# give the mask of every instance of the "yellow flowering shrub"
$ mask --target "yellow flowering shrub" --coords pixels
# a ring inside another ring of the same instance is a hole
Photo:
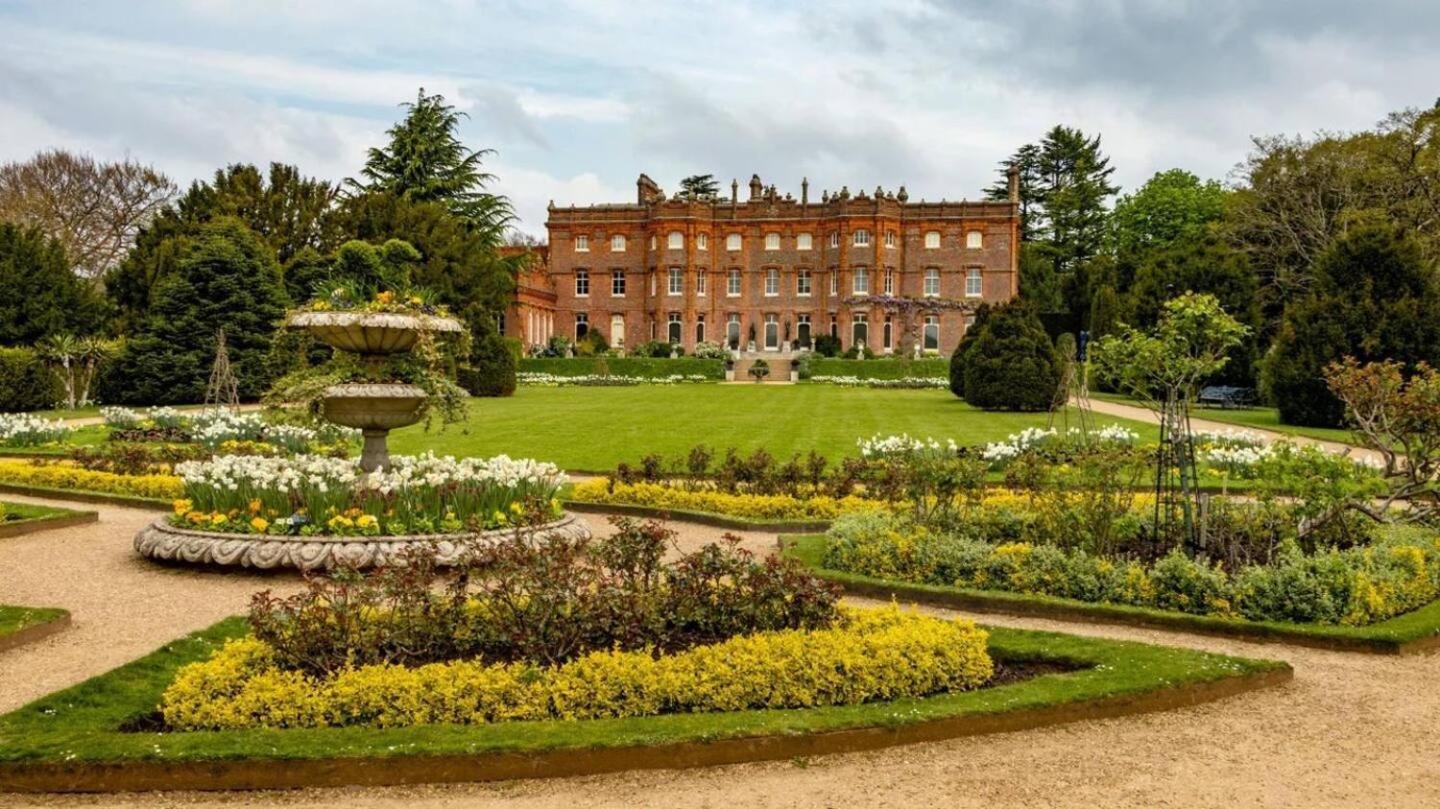
[[[670,510],[716,513],[751,519],[831,520],[842,514],[883,507],[882,503],[852,495],[841,498],[822,496],[799,498],[783,495],[734,494],[706,489],[691,490],[658,483],[641,482],[626,484],[599,478],[576,484],[573,497],[577,502],[618,503]]]
[[[554,667],[464,660],[407,668],[391,665],[359,666],[322,679],[278,668],[271,648],[253,638],[233,640],[207,660],[183,667],[162,697],[161,710],[169,726],[185,730],[309,727],[360,725],[394,727],[440,723],[479,724],[515,720],[632,717],[669,713],[801,708],[892,700],[981,687],[993,676],[993,664],[987,652],[987,634],[968,620],[946,620],[903,611],[893,606],[875,610],[844,609],[840,622],[826,630],[756,633],[656,658],[648,650],[595,652]]]
[[[180,478],[170,475],[158,474],[130,475],[84,469],[69,461],[39,462],[26,459],[0,459],[0,482],[28,486],[116,494],[148,498],[173,499],[184,494]]]

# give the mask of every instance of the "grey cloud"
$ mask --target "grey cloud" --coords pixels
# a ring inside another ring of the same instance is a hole
[[[475,99],[478,107],[475,117],[477,121],[492,128],[499,137],[517,137],[542,148],[549,149],[550,145],[535,121],[525,110],[514,93],[504,88],[493,86],[472,86],[461,89],[464,94]]]

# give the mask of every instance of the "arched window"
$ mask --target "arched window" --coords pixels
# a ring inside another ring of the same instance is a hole
[[[682,342],[682,328],[683,326],[680,313],[676,312],[670,312],[668,318],[668,324],[667,333],[668,341],[672,344],[678,344]]]

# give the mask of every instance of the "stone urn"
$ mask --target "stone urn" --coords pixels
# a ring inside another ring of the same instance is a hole
[[[420,420],[427,395],[423,389],[413,385],[387,382],[377,378],[375,382],[354,383],[331,386],[325,390],[323,412],[326,419],[337,424],[362,430],[364,441],[360,465],[368,473],[390,465],[387,441],[389,431],[414,424]],[[462,328],[456,320],[442,317],[393,313],[302,312],[290,316],[287,326],[306,329],[315,338],[337,350],[359,354],[377,375],[385,356],[413,350],[422,332],[458,333]]]

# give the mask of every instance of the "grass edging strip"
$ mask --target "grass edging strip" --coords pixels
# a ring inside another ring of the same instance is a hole
[[[18,494],[35,497],[105,505],[114,505],[156,511],[170,511],[174,505],[168,500],[104,492],[31,486],[20,484],[0,482],[0,493]]]
[[[812,573],[842,586],[846,593],[885,600],[894,599],[976,612],[1047,618],[1078,623],[1103,623],[1172,630],[1262,642],[1272,642],[1338,651],[1396,655],[1421,653],[1440,648],[1440,601],[1382,622],[1360,627],[1319,624],[1288,624],[1281,622],[1222,618],[1125,605],[1097,603],[1040,595],[951,587],[876,578],[823,568],[824,535],[781,536],[782,554],[801,561]]]
[[[709,512],[702,512],[660,508],[630,504],[575,500],[567,499],[562,502],[563,508],[578,513],[601,514],[617,514],[666,520],[673,519],[716,527],[740,530],[763,531],[782,533],[808,533],[828,530],[831,524],[827,521],[768,521],[754,520]]]
[[[44,510],[55,513],[0,522],[0,538],[8,538],[43,531],[97,522],[99,513],[92,511],[79,511],[67,509],[55,509],[47,508]]]
[[[180,665],[206,657],[221,641],[245,632],[244,620],[230,618],[122,667],[0,717],[0,791],[49,792],[252,789],[502,780],[595,774],[638,769],[675,769],[856,751],[1184,707],[1288,682],[1294,674],[1287,664],[1133,642],[991,627],[991,651],[998,660],[1057,661],[1084,668],[975,691],[887,703],[800,710],[667,715],[626,719],[498,723],[493,725],[178,733],[120,732],[121,725],[151,710]]]
[[[33,615],[34,619],[7,633],[0,633],[0,653],[45,639],[66,629],[71,625],[71,617],[68,611],[56,608],[30,608],[23,611]]]

